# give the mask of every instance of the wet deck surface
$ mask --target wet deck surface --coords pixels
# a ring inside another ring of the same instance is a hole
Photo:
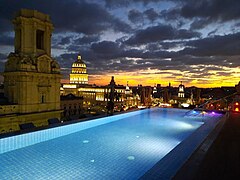
[[[212,145],[206,153],[202,161],[195,167],[194,166],[191,173],[191,165],[186,165],[181,169],[184,171],[179,171],[174,178],[175,179],[215,179],[240,179],[240,113],[230,113],[230,115],[216,139]]]

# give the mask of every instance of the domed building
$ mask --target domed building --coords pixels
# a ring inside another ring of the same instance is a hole
[[[88,77],[86,65],[83,61],[80,55],[78,55],[77,59],[72,65],[72,71],[70,75],[70,83],[73,84],[88,84]]]

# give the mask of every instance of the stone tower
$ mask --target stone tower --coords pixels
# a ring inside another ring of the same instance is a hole
[[[15,35],[15,52],[9,53],[8,60],[5,65],[4,77],[5,95],[8,97],[10,104],[17,104],[18,114],[22,115],[32,113],[31,118],[24,117],[20,117],[19,123],[24,123],[30,121],[30,119],[36,123],[35,125],[44,125],[49,118],[60,118],[60,80],[61,76],[60,72],[60,68],[57,62],[51,56],[51,35],[53,30],[53,26],[48,15],[46,15],[35,10],[22,9],[18,12],[13,20]]]

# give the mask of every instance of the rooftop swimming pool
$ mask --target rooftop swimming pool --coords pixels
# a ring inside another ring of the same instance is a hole
[[[41,179],[104,179],[132,179],[147,178],[155,175],[151,172],[156,164],[165,166],[164,172],[158,171],[166,179],[172,176],[183,162],[197,147],[209,133],[215,127],[222,115],[209,113],[202,115],[197,112],[189,113],[185,110],[177,109],[155,108],[111,116],[88,121],[71,124],[15,136],[0,139],[0,179],[22,179],[26,180]],[[188,146],[186,150],[183,150],[184,146]]]

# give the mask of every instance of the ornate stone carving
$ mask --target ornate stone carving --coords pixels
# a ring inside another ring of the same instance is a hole
[[[60,73],[60,67],[56,60],[53,60],[51,63],[51,69],[53,73]]]
[[[51,71],[50,66],[51,60],[52,62],[51,58],[46,55],[43,55],[37,58],[37,66],[38,72],[46,73],[50,73]]]

